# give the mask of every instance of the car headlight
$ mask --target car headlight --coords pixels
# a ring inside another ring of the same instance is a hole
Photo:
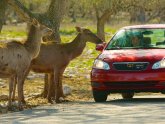
[[[101,60],[96,59],[94,62],[93,68],[101,69],[105,70],[109,70],[110,68],[109,64]]]
[[[155,63],[154,64],[152,67],[152,69],[154,69],[165,68],[165,59],[162,59],[162,60]]]

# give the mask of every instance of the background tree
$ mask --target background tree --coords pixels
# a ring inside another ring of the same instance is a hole
[[[60,24],[64,15],[66,6],[66,0],[51,0],[49,7],[50,8],[46,11],[48,12],[42,13],[34,13],[32,12],[19,1],[17,0],[6,0],[11,7],[18,13],[21,18],[28,22],[33,18],[37,19],[40,23],[45,25],[49,27],[54,31],[51,37],[48,38],[49,40],[59,42],[61,41],[60,34],[59,35]]]
[[[77,18],[86,19],[86,17],[84,17],[90,15],[90,20],[91,18],[92,13],[91,15],[91,9],[89,9],[90,7],[89,5],[88,7],[89,1],[81,0],[79,1],[75,0],[71,0],[67,3],[69,3],[68,8],[68,14],[67,12],[68,17],[72,18],[71,19],[71,22],[75,22],[73,23],[77,22]]]
[[[160,17],[163,17],[165,8],[165,0],[141,0],[140,2],[137,0],[125,0],[125,4],[129,5],[128,11],[130,15],[130,22],[132,23],[136,23],[136,22],[140,23],[144,23],[149,22],[155,19],[160,20],[160,21],[164,19]]]
[[[6,0],[0,0],[0,32],[1,32],[3,24],[5,23],[5,13],[7,8],[7,4]]]
[[[83,0],[81,1],[86,1],[87,4],[85,5],[90,7],[88,8],[94,11],[95,11],[95,15],[97,22],[97,34],[101,39],[105,41],[105,31],[104,33],[105,24],[110,18],[111,16],[116,14],[118,12],[122,10],[123,6],[123,3],[125,3],[120,0],[91,0],[89,3],[87,0]]]
[[[51,2],[48,10],[45,15],[47,15],[47,16],[49,19],[53,27],[54,32],[50,38],[49,39],[54,41],[61,42],[61,40],[59,32],[60,24],[62,20],[65,13],[66,7],[66,0],[51,0]]]

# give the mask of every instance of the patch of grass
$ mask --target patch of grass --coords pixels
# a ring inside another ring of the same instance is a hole
[[[26,33],[24,32],[20,32],[14,31],[16,32],[10,31],[2,31],[0,35],[0,37],[2,40],[4,37],[16,38],[17,37],[25,37],[26,35]],[[2,38],[2,37],[3,37],[3,38]]]
[[[76,30],[75,32],[75,29],[71,28],[73,29],[64,29],[60,30],[60,34],[65,36],[66,35],[71,35],[75,34]]]
[[[26,24],[21,24],[17,25],[4,25],[3,28],[2,32],[0,34],[0,39],[3,40],[10,38],[25,37],[26,37],[26,33],[27,35],[26,30]]]

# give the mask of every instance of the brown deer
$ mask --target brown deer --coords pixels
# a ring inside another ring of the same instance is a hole
[[[65,96],[63,95],[62,84],[62,76],[65,69],[71,60],[79,56],[83,51],[86,45],[86,42],[89,41],[93,43],[98,44],[103,43],[103,41],[94,34],[88,29],[83,29],[79,27],[76,27],[76,28],[79,33],[75,39],[72,42],[63,44],[58,44],[54,42],[48,43],[42,43],[41,45],[40,52],[37,58],[36,58],[31,62],[31,66],[30,68],[35,72],[40,73],[44,73],[49,74],[49,83],[47,82],[44,83],[48,83],[48,87],[46,87],[47,85],[45,84],[44,90],[49,92],[47,93],[46,93],[48,100],[48,102],[52,102],[51,99],[53,93],[51,92],[57,92],[55,93],[54,94],[55,100],[57,103],[61,102],[59,99],[59,98]],[[13,100],[15,96],[16,95],[13,95]],[[13,94],[15,94],[15,89],[14,92]],[[21,100],[24,101],[24,99]],[[54,88],[55,86],[55,90]]]
[[[56,103],[62,102],[58,99],[61,97],[63,97],[62,86],[62,76],[65,69],[71,60],[79,56],[83,51],[86,45],[87,40],[88,41],[97,44],[103,43],[103,41],[94,34],[88,29],[84,29],[79,27],[76,27],[77,31],[79,32],[75,39],[72,42],[63,44],[51,43],[43,44],[42,43],[40,52],[37,58],[33,60],[31,64],[31,68],[34,72],[43,73],[48,73],[50,77],[50,81],[49,84],[47,97],[49,102],[51,102],[51,90],[55,85],[55,99]]]
[[[15,42],[15,41],[4,44],[0,46],[0,78],[9,78],[9,95],[8,106],[10,110],[12,100],[11,102],[12,93],[15,92],[13,88],[14,82],[17,82],[18,96],[18,106],[21,111],[23,109],[22,102],[24,100],[23,87],[24,79],[31,63],[32,59],[36,58],[39,53],[42,37],[45,34],[50,34],[51,29],[46,28],[35,21],[34,20],[30,30],[26,41],[24,42],[26,43]]]

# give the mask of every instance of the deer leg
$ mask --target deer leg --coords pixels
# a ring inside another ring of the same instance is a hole
[[[57,71],[54,72],[54,77],[55,91],[55,102],[57,103],[61,103],[60,98],[59,100],[60,96],[60,89],[59,91],[60,87],[60,73]]]
[[[65,97],[63,91],[62,79],[62,75],[60,75],[60,79],[59,82],[60,80],[59,87],[59,93],[60,97],[64,98]]]
[[[29,68],[28,72],[27,70],[24,76],[23,75],[22,85],[22,89],[23,89],[24,84],[26,77],[28,74],[30,70]],[[23,104],[26,104],[26,102],[24,97],[23,90],[22,90],[22,94],[21,101]]]
[[[23,90],[23,86],[26,78],[30,71],[30,66],[25,72],[25,74],[23,76],[22,84],[22,88]],[[21,101],[23,104],[27,104],[26,103],[23,92],[22,90],[22,96]]]
[[[61,70],[59,79],[60,78],[59,82],[60,81],[59,85],[60,83],[59,87],[59,91],[60,97],[64,98],[65,96],[63,92],[63,87],[62,80],[63,74],[65,70],[66,66],[64,66]]]
[[[57,103],[59,102],[66,101],[63,99],[64,97],[63,88],[62,83],[62,79],[63,73],[66,67],[67,66],[65,66],[61,68],[59,72],[58,71],[54,73],[54,77],[55,89],[55,100]],[[62,98],[62,99],[61,101],[60,98]]]
[[[48,92],[48,86],[49,74],[45,74],[44,81],[44,90],[41,94],[42,97],[47,98]]]
[[[12,101],[15,101],[15,95],[17,82],[17,77],[15,75],[14,80],[13,84],[14,82],[13,88]]]
[[[51,84],[51,86],[49,88],[50,94],[49,94],[51,98],[55,99],[55,87],[54,78],[54,74],[51,73],[50,76],[49,80],[49,84]]]
[[[13,108],[11,108],[12,104],[12,98],[11,100],[13,89],[13,85],[14,77],[10,77],[9,82],[9,93],[8,106],[9,110]]]
[[[23,87],[24,75],[18,75],[17,79],[17,83],[18,97],[18,104],[19,110],[23,110],[22,101],[23,97],[24,99],[23,92]]]
[[[51,99],[52,98],[56,98],[54,97],[55,95],[55,88],[54,79],[54,75],[53,74],[49,74],[48,87],[48,92],[47,99],[48,97],[48,102],[52,102]]]

